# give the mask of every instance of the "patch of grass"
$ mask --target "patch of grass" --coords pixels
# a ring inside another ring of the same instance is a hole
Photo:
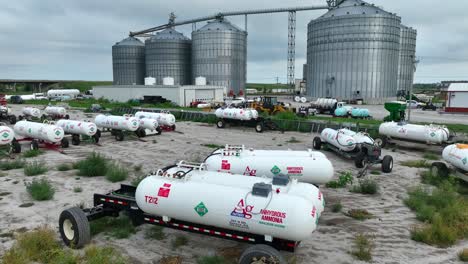
[[[28,192],[34,200],[40,201],[51,200],[55,194],[55,190],[48,180],[44,178],[43,178],[39,180],[37,179],[32,179],[34,180],[30,183],[26,183],[26,188]]]
[[[202,256],[197,259],[197,264],[224,264],[225,262],[225,261],[224,257],[220,256]]]
[[[158,264],[182,264],[182,257],[178,256],[164,256],[166,257],[162,257],[159,261]]]
[[[363,221],[364,220],[373,218],[373,215],[366,210],[364,209],[350,209],[345,215],[355,219]]]
[[[73,190],[73,192],[77,193],[81,193],[82,192],[82,188],[80,187],[74,187]]]
[[[353,243],[354,248],[353,249],[350,253],[357,259],[363,261],[368,262],[372,261],[372,250],[373,250],[375,246],[372,238],[365,234],[357,234],[354,239]]]
[[[0,164],[0,169],[6,171],[10,170],[23,168],[25,164],[24,160],[18,159],[14,160],[8,161],[2,161]]]
[[[464,262],[468,262],[468,248],[465,248],[459,252],[458,256],[459,260]]]
[[[86,259],[85,263],[90,264],[124,264],[129,263],[127,259],[120,254],[119,251],[111,247],[105,247],[89,246],[85,249],[84,258]]]
[[[336,213],[341,212],[341,211],[343,207],[341,203],[342,202],[338,202],[334,204],[331,207],[332,212]]]
[[[188,238],[182,235],[178,235],[172,242],[171,244],[173,249],[176,249],[180,247],[188,244]]]
[[[145,234],[145,238],[149,239],[162,240],[166,238],[166,236],[164,232],[163,233],[164,227],[160,226],[151,226],[151,228],[149,228]]]
[[[217,149],[223,148],[226,146],[215,144],[202,144],[200,145],[208,148]]]
[[[135,165],[133,168],[135,172],[140,172],[142,169],[142,164],[138,164],[140,165]]]
[[[98,153],[94,152],[87,156],[87,158],[75,164],[74,168],[79,170],[78,171],[78,175],[80,176],[93,177],[99,176],[103,176],[106,174],[107,170],[107,160],[101,155]]]
[[[147,177],[145,176],[147,175],[140,175],[142,176],[138,176],[132,179],[131,181],[131,185],[137,187],[140,182]]]
[[[364,179],[359,180],[358,185],[354,185],[350,190],[352,192],[356,193],[367,194],[372,195],[377,193],[379,188],[379,187],[376,181],[368,178]]]
[[[34,176],[46,173],[48,170],[44,163],[43,162],[35,161],[30,163],[29,163],[24,166],[24,174],[27,176]]]
[[[462,196],[456,192],[456,187],[447,182],[432,190],[427,188],[419,187],[409,191],[409,197],[404,201],[407,206],[416,212],[416,218],[426,223],[422,226],[413,228],[411,232],[411,237],[413,240],[441,247],[447,247],[453,245],[460,239],[466,239],[468,236],[468,199]]]
[[[377,170],[372,170],[370,173],[370,174],[375,175],[381,175],[381,172]]]
[[[36,157],[44,153],[44,151],[39,149],[35,149],[33,150],[29,150],[23,153],[22,156],[26,158]]]
[[[104,234],[114,238],[120,239],[127,238],[131,235],[136,233],[136,229],[131,222],[130,218],[124,214],[122,214],[118,217],[106,217],[90,222],[91,235],[96,235],[100,233],[104,233]]]
[[[440,158],[440,156],[429,152],[425,152],[427,153],[424,153],[423,158],[427,160],[433,160],[433,161],[441,159]]]
[[[291,137],[288,141],[285,142],[288,143],[299,143],[302,142],[298,140],[294,137]]]
[[[348,184],[352,184],[354,178],[353,177],[351,173],[352,172],[342,172],[339,177],[338,180],[331,181],[326,184],[326,187],[329,188],[335,188],[333,189],[339,188],[343,188],[347,186]]]
[[[404,161],[400,163],[403,166],[415,168],[428,168],[432,165],[430,163],[425,160],[407,160],[409,161]]]
[[[68,171],[72,169],[73,169],[71,165],[69,164],[63,163],[57,166],[57,168],[58,171]]]
[[[106,179],[110,181],[111,182],[119,182],[127,179],[129,174],[128,170],[124,167],[116,163],[111,163],[113,164],[109,164],[107,170],[106,175]]]

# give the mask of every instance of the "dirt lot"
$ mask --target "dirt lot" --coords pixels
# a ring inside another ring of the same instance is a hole
[[[82,203],[91,205],[93,193],[104,193],[119,187],[119,183],[110,183],[104,177],[88,178],[76,178],[76,171],[60,172],[55,169],[57,165],[63,163],[72,163],[84,158],[87,154],[96,151],[115,161],[128,165],[134,177],[181,160],[198,161],[207,155],[213,150],[201,144],[244,144],[249,147],[268,149],[286,149],[303,150],[310,148],[314,134],[267,132],[260,134],[254,132],[253,128],[228,128],[220,131],[215,126],[189,122],[179,122],[177,126],[177,132],[167,132],[159,136],[146,137],[146,143],[132,138],[119,143],[109,135],[103,135],[101,146],[90,145],[72,146],[63,154],[51,151],[29,160],[42,160],[50,167],[46,175],[56,189],[55,197],[52,201],[36,202],[30,207],[19,207],[23,204],[33,202],[27,193],[24,183],[31,181],[33,177],[26,177],[22,169],[9,171],[0,180],[0,193],[9,192],[0,202],[0,234],[24,228],[29,230],[42,225],[48,225],[58,230],[58,216],[63,209]],[[412,241],[409,236],[411,228],[418,223],[413,212],[403,205],[407,188],[419,184],[419,170],[400,166],[399,162],[410,159],[421,159],[423,152],[406,150],[387,151],[383,154],[393,155],[395,162],[395,169],[391,174],[372,175],[380,186],[379,194],[371,196],[352,193],[345,189],[322,188],[328,206],[320,218],[319,227],[313,235],[299,246],[296,255],[297,263],[359,263],[349,254],[354,236],[361,231],[375,236],[374,263],[457,263],[457,252],[468,245],[467,241],[460,242],[455,246],[445,249],[441,249]],[[183,257],[184,263],[196,263],[195,256],[213,255],[226,248],[245,248],[244,244],[205,236],[166,229],[167,238],[161,241],[150,241],[144,238],[144,233],[148,226],[141,226],[136,234],[127,239],[118,240],[100,235],[93,238],[94,243],[114,245],[131,258],[132,263],[157,263],[164,256],[178,255]],[[341,213],[331,213],[330,206],[338,201],[343,204],[343,212],[353,209],[366,209],[376,217],[363,221],[354,220]],[[335,166],[335,178],[342,171],[350,171],[356,174],[353,162],[341,159],[329,152],[324,152]],[[176,234],[182,234],[188,238],[189,244],[173,251],[170,243]],[[12,245],[14,241],[8,237],[0,236],[0,255]],[[142,172],[134,173],[132,167],[139,164],[143,166]],[[74,187],[81,187],[84,192],[78,193],[72,192]],[[301,142],[291,144],[286,142],[294,137]],[[73,120],[79,113],[72,113]]]

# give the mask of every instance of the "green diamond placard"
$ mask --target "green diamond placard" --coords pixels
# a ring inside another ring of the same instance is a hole
[[[58,130],[54,133],[58,136],[60,135],[60,131]]]
[[[280,168],[275,165],[271,170],[272,173],[276,175],[280,173],[281,172]]]
[[[467,157],[466,156],[463,160],[462,158],[462,162],[465,166],[468,161]]]
[[[199,216],[202,217],[206,214],[208,213],[208,208],[203,204],[205,203],[201,202],[196,206],[195,205],[194,209]]]
[[[2,136],[5,138],[7,138],[9,135],[9,133],[5,132],[5,134],[4,132]]]

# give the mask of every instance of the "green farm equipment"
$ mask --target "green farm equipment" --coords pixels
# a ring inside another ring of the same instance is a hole
[[[406,110],[407,106],[405,102],[393,101],[394,102],[389,102],[385,103],[385,109],[390,112],[390,115],[386,116],[384,119],[385,122],[393,121],[397,122],[405,120],[406,112]]]

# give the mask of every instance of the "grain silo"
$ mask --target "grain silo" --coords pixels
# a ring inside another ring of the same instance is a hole
[[[317,19],[311,21],[308,25],[307,60],[307,94],[311,97],[333,97],[342,100],[364,99],[368,103],[381,103],[387,100],[396,98],[400,39],[400,30],[401,18],[393,14],[389,13],[375,6],[360,0],[345,0],[339,5]]]
[[[226,93],[232,91],[237,95],[239,91],[244,90],[246,81],[246,64],[247,42],[247,33],[235,26],[225,19],[216,19],[198,30],[192,32],[192,73],[193,79],[199,76],[205,76],[209,85],[223,86],[226,87]]]
[[[415,29],[401,25],[400,51],[399,53],[398,86],[398,91],[409,91],[413,83],[414,79],[415,67],[414,63],[416,59],[416,44],[417,32]]]
[[[176,85],[187,85],[192,83],[191,78],[191,41],[181,33],[171,28],[169,28],[157,33],[152,37],[145,41],[146,71],[146,76],[156,77],[156,84],[162,84],[164,77],[173,77]]]
[[[135,84],[139,85],[144,84],[145,70],[145,48],[143,43],[138,39],[133,37],[129,37],[112,46],[113,79],[113,83],[116,85],[133,85]]]

